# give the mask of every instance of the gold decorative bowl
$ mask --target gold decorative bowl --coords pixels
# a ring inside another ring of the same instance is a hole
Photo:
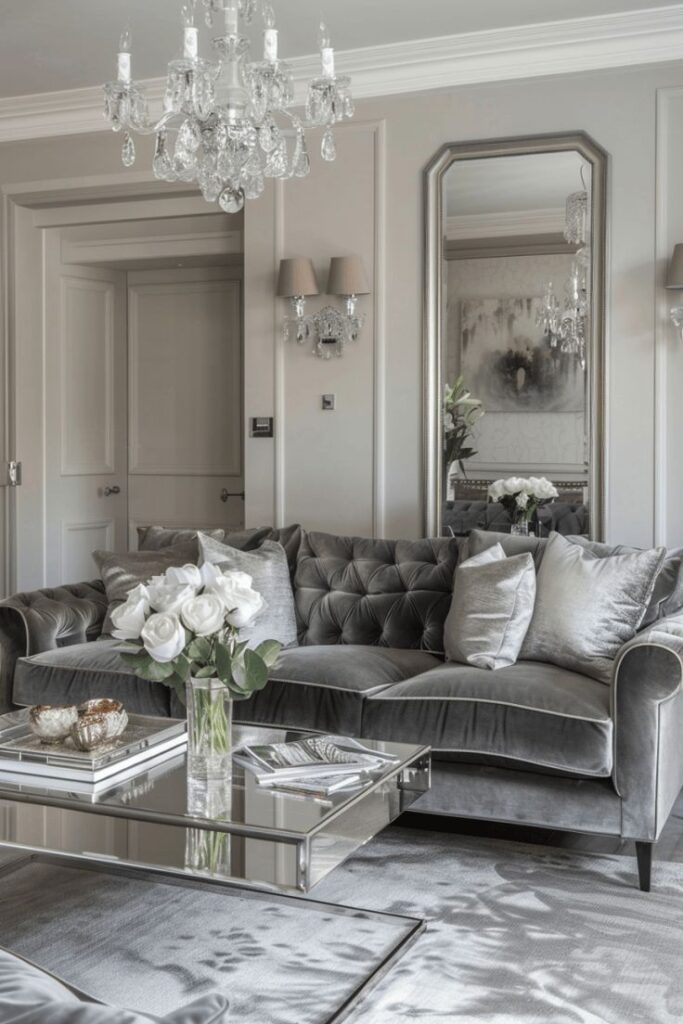
[[[42,704],[29,708],[29,725],[34,734],[38,736],[43,744],[56,744],[64,741],[70,734],[72,729],[78,721],[79,714],[78,709],[75,705],[48,705]]]
[[[82,751],[90,751],[115,740],[122,735],[128,723],[128,716],[121,702],[106,698],[88,700],[77,707],[77,721],[71,726],[70,734],[75,746]]]

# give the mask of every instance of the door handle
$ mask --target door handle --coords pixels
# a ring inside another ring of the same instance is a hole
[[[105,497],[113,495],[117,495],[121,493],[121,488],[117,484],[113,486],[106,486],[103,492]]]
[[[236,497],[244,501],[245,497],[245,492],[229,492],[227,488],[223,488],[220,494],[220,499],[223,503],[227,503],[228,499],[232,497]]]

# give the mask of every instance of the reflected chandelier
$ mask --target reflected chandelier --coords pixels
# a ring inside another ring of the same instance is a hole
[[[588,280],[590,265],[590,247],[587,243],[588,193],[585,189],[568,195],[566,202],[566,216],[564,237],[567,242],[578,246],[565,287],[563,302],[559,301],[554,291],[552,282],[548,282],[537,318],[537,324],[541,326],[551,348],[576,357],[582,370],[586,369],[587,336],[589,315]]]
[[[127,168],[135,162],[135,147],[131,132],[157,135],[152,170],[160,180],[196,182],[207,202],[216,202],[228,214],[242,210],[245,200],[259,197],[267,178],[305,177],[311,171],[305,132],[313,128],[323,128],[321,154],[327,162],[336,158],[333,124],[354,115],[350,77],[335,75],[334,53],[324,24],[320,28],[321,74],[309,83],[304,114],[293,113],[294,87],[291,67],[278,58],[278,33],[271,4],[263,5],[263,60],[250,61],[250,41],[241,31],[242,24],[250,24],[259,6],[259,0],[192,0],[183,6],[183,55],[169,62],[161,118],[152,121],[142,87],[131,78],[131,39],[128,30],[121,37],[116,81],[105,84],[105,113],[114,131],[123,132],[122,161]],[[214,59],[199,58],[196,7],[204,6],[207,26],[212,27],[215,17],[223,22],[222,33],[213,39]]]

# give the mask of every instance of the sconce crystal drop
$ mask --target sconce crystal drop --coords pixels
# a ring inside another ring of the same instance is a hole
[[[354,116],[350,77],[335,75],[333,51],[325,25],[320,31],[321,74],[309,83],[304,116],[294,112],[294,85],[291,66],[278,58],[278,36],[272,7],[257,0],[190,0],[183,6],[183,54],[169,62],[161,117],[151,118],[143,89],[131,79],[131,40],[127,30],[121,39],[116,80],[104,85],[105,114],[114,131],[124,131],[122,154],[124,166],[131,167],[136,157],[132,133],[156,135],[153,171],[159,180],[195,182],[206,200],[231,213],[241,210],[246,200],[259,197],[268,178],[306,177],[311,169],[305,133],[314,128],[322,128],[321,153],[325,161],[335,160],[334,124]],[[195,11],[202,4],[207,25],[213,28],[214,20],[222,19],[223,25],[213,42],[214,55],[210,60],[199,58]],[[250,60],[250,41],[242,32],[242,26],[250,24],[260,5],[263,13],[263,60]]]

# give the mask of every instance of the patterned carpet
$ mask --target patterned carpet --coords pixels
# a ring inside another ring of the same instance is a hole
[[[635,864],[631,858],[579,854],[500,841],[391,828],[315,889],[315,898],[428,919],[428,928],[348,1019],[349,1024],[445,1024],[672,1024],[683,1016],[683,864],[658,863],[653,894],[641,894],[635,886]],[[212,984],[232,997],[231,1020],[276,1024],[320,1024],[362,968],[366,969],[397,936],[366,920],[320,914],[313,929],[310,909],[303,915],[288,903],[286,914],[252,901],[246,912],[228,920],[216,914],[215,894],[210,901],[195,891],[50,866],[34,867],[0,881],[0,940],[102,998],[120,1002],[156,1013],[188,1001]],[[191,910],[178,894],[192,893]]]

